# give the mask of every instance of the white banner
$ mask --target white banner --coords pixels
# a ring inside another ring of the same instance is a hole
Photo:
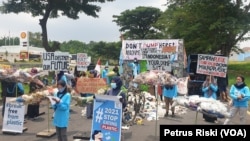
[[[47,53],[43,53],[42,60],[43,58],[43,70],[55,71],[59,71],[68,70],[69,68],[69,53],[67,52],[45,52]]]
[[[7,97],[6,99],[4,115],[2,131],[4,132],[8,132],[21,133],[23,132],[24,116],[25,109],[25,105],[21,103],[13,102],[8,102],[12,97]]]
[[[91,62],[91,57],[88,57],[86,53],[77,53],[77,70],[80,71],[87,71],[87,68]]]
[[[134,60],[134,58],[137,58],[139,60],[147,60],[147,55],[148,53],[155,54],[163,54],[168,53],[172,54],[178,52],[179,42],[181,40],[177,39],[166,39],[164,40],[123,40],[122,45],[122,51],[123,59],[126,60]],[[176,60],[178,57],[179,56],[176,56]]]
[[[202,54],[198,54],[197,64],[197,68],[196,73],[202,74],[215,76],[222,77],[226,77],[227,71],[228,61],[228,57],[219,56],[211,55]]]

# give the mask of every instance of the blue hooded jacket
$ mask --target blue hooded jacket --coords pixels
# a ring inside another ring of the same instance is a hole
[[[248,107],[248,102],[250,99],[250,94],[249,89],[243,82],[243,84],[239,86],[236,84],[232,85],[230,89],[230,97],[232,98],[233,102],[233,106],[236,107]],[[240,99],[237,99],[238,94],[242,94],[243,96],[243,98],[239,100]]]
[[[170,86],[165,85],[164,87],[163,85],[163,96],[167,97],[168,98],[173,98],[177,96],[177,86],[176,85]]]
[[[109,90],[107,93],[108,95],[117,96],[119,93],[119,96],[123,97],[122,98],[123,109],[126,105],[126,96],[124,92],[122,92],[121,88],[123,84],[121,78],[118,76],[116,76],[112,78],[112,82],[113,80],[115,82],[117,87],[114,89]]]
[[[68,127],[69,120],[70,114],[70,107],[71,97],[70,93],[67,92],[67,89],[65,81],[61,80],[57,83],[60,83],[65,89],[63,92],[59,92],[54,95],[55,96],[59,98],[60,98],[60,102],[53,105],[52,106],[55,112],[54,115],[53,121],[53,125],[57,127]]]

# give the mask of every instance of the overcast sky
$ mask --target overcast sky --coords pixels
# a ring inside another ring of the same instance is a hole
[[[134,9],[139,6],[150,6],[158,8],[164,11],[166,8],[166,6],[162,6],[166,3],[166,0],[116,0],[113,2],[109,2],[102,4],[98,4],[101,6],[101,10],[98,14],[100,18],[95,18],[85,15],[84,13],[80,14],[80,19],[76,20],[73,20],[62,16],[58,18],[54,19],[49,19],[47,23],[47,27],[49,40],[54,40],[62,42],[72,40],[78,40],[87,43],[90,41],[103,41],[108,42],[119,41],[120,32],[119,31],[119,27],[113,21],[112,15],[120,15],[120,13],[128,9]],[[41,32],[41,28],[39,24],[39,19],[42,17],[32,17],[31,15],[23,13],[17,14],[0,14],[0,20],[1,18],[0,27],[0,38],[2,38],[10,35],[12,37],[14,36],[18,38],[20,31]],[[240,47],[250,47],[250,41],[241,43]],[[3,1],[7,0],[0,0],[0,5]]]
[[[112,15],[120,15],[120,13],[128,9],[134,9],[139,6],[150,6],[158,8],[163,11],[166,7],[162,5],[165,4],[167,0],[116,0],[113,2],[108,2],[100,5],[102,10],[98,14],[100,18],[95,18],[85,15],[84,13],[80,14],[80,19],[76,20],[73,20],[62,16],[58,18],[54,19],[49,19],[47,23],[48,36],[50,40],[54,40],[62,42],[63,41],[75,40],[79,40],[87,43],[90,41],[104,41],[108,42],[119,41],[120,32],[119,31],[119,27],[113,21]],[[42,17],[33,17],[28,14],[20,13],[18,14],[0,14],[0,20],[1,18],[0,27],[0,38],[4,37],[9,36],[9,32],[11,37],[16,36],[18,38],[20,31],[41,32],[41,28],[39,24],[39,19]],[[1,2],[7,0],[0,0],[0,4]]]

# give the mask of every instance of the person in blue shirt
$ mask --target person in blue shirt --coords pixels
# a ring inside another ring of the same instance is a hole
[[[230,93],[230,97],[231,97],[233,101],[232,105],[233,104],[230,110],[230,118],[228,118],[224,121],[224,125],[229,123],[234,116],[238,113],[239,113],[240,119],[240,124],[246,124],[246,119],[248,107],[248,101],[250,100],[250,96],[249,87],[245,84],[244,80],[245,80],[243,76],[237,76],[236,79],[236,83],[231,86],[229,93]]]
[[[135,78],[140,72],[140,65],[138,60],[136,59],[138,58],[134,58],[134,63],[133,61],[130,65],[132,69],[133,73],[133,78]]]
[[[57,82],[60,80],[61,80],[65,81],[66,85],[68,81],[67,82],[67,77],[65,76],[64,71],[60,71],[57,75],[57,80],[56,78]]]
[[[108,75],[108,66],[104,66],[106,67],[102,70],[102,73],[101,78],[104,78],[106,81],[107,85],[111,84],[110,83],[110,81]]]
[[[121,104],[122,102],[123,109],[126,107],[127,103],[126,99],[126,95],[122,90],[123,83],[121,78],[118,76],[116,76],[112,78],[111,82],[110,86],[111,84],[111,89],[107,91],[107,93],[105,94],[112,96],[119,96],[121,97],[120,100]]]
[[[67,141],[67,128],[69,124],[70,112],[71,95],[70,94],[68,91],[67,85],[65,81],[63,80],[59,80],[57,83],[58,92],[53,96],[58,97],[56,98],[51,98],[56,102],[52,106],[54,110],[53,124],[56,128],[56,132],[58,140],[59,141]]]
[[[218,90],[217,82],[215,81],[214,76],[210,76],[208,75],[207,74],[206,79],[203,83],[202,87],[202,91],[204,95],[204,97],[209,98],[217,99],[217,95],[216,93]]]
[[[23,85],[21,82],[13,82],[6,80],[2,80],[1,82],[2,92],[3,104],[2,111],[2,115],[4,118],[5,107],[6,97],[18,97],[24,94],[24,90]]]
[[[169,114],[169,108],[173,103],[173,98],[177,96],[177,85],[164,85],[163,88],[163,94],[165,102],[166,110],[166,112],[164,116],[167,117]],[[171,107],[172,117],[176,116],[175,115],[175,107]]]
[[[204,97],[208,98],[212,98],[216,100],[217,100],[217,95],[218,87],[217,83],[214,78],[214,76],[207,75],[206,78],[206,79],[203,83],[202,87],[202,91],[204,95]],[[206,114],[203,114],[203,119],[208,122],[215,122],[213,123],[217,122],[217,117],[212,117]]]

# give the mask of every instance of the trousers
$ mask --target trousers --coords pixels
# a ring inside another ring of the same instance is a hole
[[[232,107],[230,110],[230,117],[228,118],[224,121],[224,125],[228,124],[231,120],[233,118],[234,118],[237,113],[239,113],[240,119],[240,124],[246,124],[247,109],[247,107]]]
[[[56,127],[56,132],[58,139],[58,141],[67,141],[67,127]]]

